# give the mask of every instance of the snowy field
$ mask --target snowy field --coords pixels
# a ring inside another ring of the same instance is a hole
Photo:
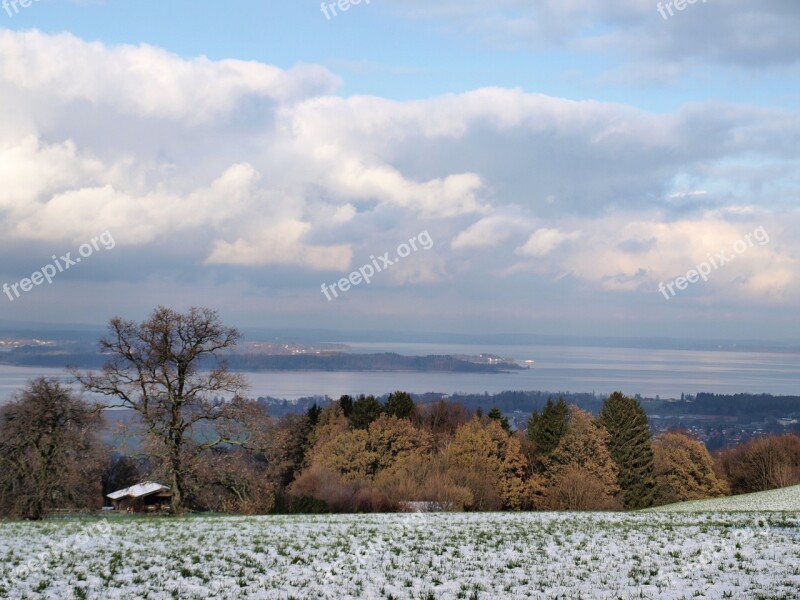
[[[656,508],[649,510],[660,512],[698,512],[721,511],[789,511],[800,512],[800,485],[786,488],[708,500],[690,501]]]
[[[243,518],[133,519],[0,524],[0,597],[31,598],[165,599],[170,598],[567,598],[667,598],[797,598],[800,594],[800,513],[653,513],[643,514],[492,513],[480,514],[303,516]]]

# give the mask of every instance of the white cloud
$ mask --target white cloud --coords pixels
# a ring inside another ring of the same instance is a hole
[[[525,219],[503,215],[499,215],[482,219],[458,234],[450,244],[453,249],[487,248],[496,246],[505,241],[518,230],[527,226]]]
[[[651,0],[499,0],[490,3],[482,0],[448,0],[432,3],[427,0],[388,0],[399,14],[436,21],[463,30],[499,47],[527,45],[536,47],[556,45],[586,52],[610,51],[626,57],[636,57],[629,67],[641,75],[649,78],[656,72],[674,74],[677,68],[674,64],[693,59],[757,68],[768,66],[797,64],[800,59],[800,38],[796,34],[800,24],[800,5],[790,0],[727,0],[723,2],[699,2],[687,5],[665,21],[658,10],[659,2]]]
[[[751,251],[706,288],[788,299],[797,292],[797,241],[782,225],[793,222],[786,201],[797,196],[796,157],[800,151],[800,120],[795,112],[716,103],[690,105],[670,113],[654,114],[620,104],[555,98],[516,89],[488,88],[405,103],[371,96],[333,97],[337,77],[311,66],[288,71],[254,63],[181,58],[155,48],[87,43],[73,36],[0,31],[0,105],[10,111],[0,113],[0,224],[5,249],[36,242],[49,247],[53,241],[81,242],[109,229],[134,262],[155,246],[163,257],[189,262],[201,272],[221,273],[226,266],[246,267],[255,280],[268,266],[294,266],[292,278],[268,284],[289,289],[302,277],[350,270],[355,257],[381,252],[396,231],[408,236],[429,227],[441,245],[399,266],[384,282],[434,285],[446,280],[455,295],[468,293],[477,280],[526,273],[589,289],[652,293],[653,283],[683,274],[707,253],[725,248],[758,219],[775,231],[773,245]],[[254,98],[264,102],[251,112],[236,109]],[[553,10],[578,11],[581,2]]]
[[[761,214],[762,220],[751,219],[748,223],[735,223],[710,217],[672,222],[645,220],[623,223],[616,217],[593,222],[592,235],[559,260],[554,269],[565,268],[573,275],[608,290],[652,291],[659,282],[670,282],[702,263],[723,262],[715,257],[721,252],[734,259],[712,270],[708,285],[697,292],[743,294],[757,298],[767,293],[775,297],[798,292],[798,272],[797,247],[791,253],[775,245],[776,240],[787,240],[784,227],[772,219],[765,225]],[[764,245],[754,236],[744,252],[738,253],[734,246],[759,227],[764,227],[772,240]]]
[[[535,231],[524,245],[517,249],[517,253],[522,256],[541,257],[546,256],[563,244],[567,242],[579,239],[581,236],[581,232],[563,232],[556,229],[551,229],[543,228]]]
[[[352,250],[348,245],[320,246],[306,244],[303,240],[311,228],[310,223],[288,220],[259,228],[251,239],[240,238],[232,242],[222,241],[215,242],[213,250],[206,262],[210,264],[231,265],[241,265],[254,267],[274,264],[301,266],[318,270],[343,270],[349,267],[352,256]]]
[[[213,61],[203,57],[187,60],[158,48],[144,44],[137,46],[124,45],[111,47],[98,43],[87,43],[71,34],[48,35],[35,31],[17,33],[0,29],[0,79],[30,93],[47,96],[58,102],[85,101],[96,107],[106,107],[121,113],[161,119],[174,119],[189,123],[206,123],[228,116],[241,101],[251,96],[278,101],[285,101],[333,91],[339,84],[339,80],[323,68],[312,65],[298,67],[290,71],[259,63],[234,60]]]

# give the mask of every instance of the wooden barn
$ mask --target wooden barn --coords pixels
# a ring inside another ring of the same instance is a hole
[[[171,500],[171,492],[169,487],[155,482],[144,482],[106,495],[111,501],[115,510],[133,512],[151,512],[169,509]]]

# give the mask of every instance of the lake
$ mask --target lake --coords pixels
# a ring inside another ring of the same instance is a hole
[[[699,392],[738,393],[744,392],[800,395],[800,354],[715,351],[697,351],[555,346],[478,346],[433,344],[349,343],[355,352],[396,352],[402,354],[467,354],[490,353],[522,361],[528,359],[535,361],[529,370],[501,374],[382,372],[287,372],[246,373],[251,385],[249,396],[270,396],[289,399],[324,394],[335,397],[345,394],[382,394],[399,389],[417,393],[440,392],[494,393],[509,390],[529,390],[609,393],[616,390],[648,397],[677,398],[683,393],[694,394]],[[0,365],[0,402],[23,387],[25,381],[40,375],[55,376],[68,382],[69,376],[58,369],[21,368]]]

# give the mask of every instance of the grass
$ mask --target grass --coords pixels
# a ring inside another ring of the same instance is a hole
[[[0,598],[280,598],[556,598],[662,598],[680,600],[691,598],[795,597],[800,585],[800,512],[720,512],[584,513],[502,513],[402,515],[318,515],[310,516],[146,518],[110,520],[105,534],[91,536],[83,543],[74,542],[93,522],[86,520],[0,524],[0,582]]]

